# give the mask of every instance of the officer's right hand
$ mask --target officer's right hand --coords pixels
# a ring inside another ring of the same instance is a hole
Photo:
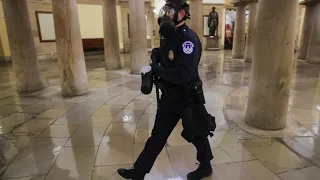
[[[152,72],[154,76],[159,76],[159,73],[162,73],[160,72],[162,68],[160,67],[158,63],[156,63],[152,62],[150,65],[152,69]]]

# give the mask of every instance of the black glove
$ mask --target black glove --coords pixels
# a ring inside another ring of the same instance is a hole
[[[157,67],[158,66],[160,66],[156,63],[152,62],[150,65],[152,68],[153,69]]]
[[[152,59],[152,63],[159,63],[160,59],[160,49],[158,48],[154,48],[151,53],[151,57],[150,58]]]
[[[159,72],[161,68],[158,63],[156,63],[152,62],[150,65],[152,68],[152,73],[156,76],[160,75],[159,74]]]

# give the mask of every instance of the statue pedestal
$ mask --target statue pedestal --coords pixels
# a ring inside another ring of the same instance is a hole
[[[220,37],[216,36],[212,36],[205,38],[207,39],[206,50],[211,51],[220,51],[219,42]]]

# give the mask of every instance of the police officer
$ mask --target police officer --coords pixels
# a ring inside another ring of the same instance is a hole
[[[189,99],[195,94],[186,90],[186,87],[194,82],[200,81],[198,70],[198,66],[201,56],[202,50],[202,46],[198,36],[184,22],[190,17],[189,10],[189,6],[185,0],[166,0],[165,6],[160,10],[159,15],[160,34],[162,35],[161,45],[159,49],[153,49],[153,56],[158,56],[160,60],[160,65],[157,63],[152,63],[152,72],[160,78],[160,88],[162,92],[161,98],[158,106],[155,123],[151,136],[148,140],[142,152],[135,163],[133,169],[118,169],[118,173],[123,177],[127,179],[138,180],[143,180],[146,174],[149,173],[157,157],[162,150],[169,136],[177,124],[179,120],[185,116],[185,110],[188,105]],[[200,180],[203,178],[211,176],[212,172],[212,168],[210,162],[213,158],[208,138],[208,132],[204,132],[202,136],[192,136],[187,140],[193,143],[197,150],[197,159],[200,163],[198,169],[192,172],[187,175],[188,179],[193,180]]]

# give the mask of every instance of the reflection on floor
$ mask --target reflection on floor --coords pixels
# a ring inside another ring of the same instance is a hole
[[[148,137],[153,126],[156,109],[156,100],[154,92],[148,96],[142,95],[139,90],[140,86],[140,77],[128,74],[128,70],[106,72],[103,66],[103,55],[98,55],[88,58],[87,64],[90,92],[83,96],[72,98],[63,98],[60,93],[59,78],[57,62],[53,61],[41,62],[41,73],[47,88],[40,91],[24,94],[18,94],[16,90],[13,70],[11,66],[0,66],[0,147],[0,164],[8,161],[8,166],[3,169],[2,179],[25,180],[118,180],[122,179],[116,174],[117,167],[130,167],[142,149]],[[199,68],[203,80],[208,111],[217,118],[218,128],[210,142],[215,158],[212,162],[215,174],[206,180],[315,180],[320,178],[320,160],[319,117],[320,91],[319,78],[320,66],[306,64],[299,60],[295,69],[288,113],[288,129],[276,132],[263,132],[247,127],[243,120],[243,111],[245,107],[249,81],[251,64],[247,64],[240,60],[231,60],[229,51],[222,52],[204,52],[201,64]],[[183,126],[179,124],[170,137],[166,146],[161,153],[152,170],[147,176],[146,180],[184,180],[188,172],[197,168],[195,153],[195,148],[183,140],[180,135]],[[122,57],[124,67],[128,66],[128,54]]]

